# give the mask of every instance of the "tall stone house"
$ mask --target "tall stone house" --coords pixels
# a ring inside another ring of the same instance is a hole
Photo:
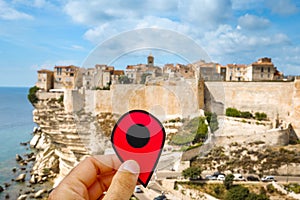
[[[54,89],[62,89],[66,88],[69,89],[73,89],[77,87],[80,87],[80,85],[76,85],[76,79],[81,75],[80,72],[80,68],[73,65],[68,65],[70,66],[55,66],[54,69]]]
[[[46,92],[50,90],[51,88],[52,90],[54,86],[53,85],[53,79],[54,75],[53,71],[52,71],[45,69],[41,69],[43,70],[38,70],[38,79],[36,85],[36,86],[42,90],[46,91]]]

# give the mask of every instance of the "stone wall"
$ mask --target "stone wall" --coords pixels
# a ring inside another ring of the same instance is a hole
[[[242,111],[265,112],[271,120],[278,118],[287,122],[291,122],[299,138],[300,135],[300,89],[300,80],[296,80],[295,82],[205,82],[206,90],[205,99],[206,109],[216,111],[220,114],[225,113],[225,109],[229,107],[233,107]]]
[[[185,118],[191,118],[199,115],[198,92],[197,84],[193,82],[180,81],[173,84],[157,85],[142,85],[136,84],[120,85],[113,85],[110,90],[88,90],[82,91],[80,90],[66,91],[64,104],[67,112],[77,112],[82,109],[87,113],[91,112],[93,116],[103,112],[113,113],[117,115],[121,115],[133,109],[142,109],[150,112],[163,121],[167,119],[170,119],[178,117]]]

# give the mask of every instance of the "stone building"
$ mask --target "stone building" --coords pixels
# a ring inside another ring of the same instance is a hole
[[[251,72],[250,75],[251,75],[250,80],[255,81],[259,81],[274,80],[274,75],[276,71],[276,69],[273,64],[271,58],[263,57],[265,58],[262,58],[258,59],[258,61],[251,64],[250,67]]]
[[[119,83],[119,78],[125,75],[124,71],[122,70],[114,70],[111,76],[111,82],[114,83]]]
[[[222,79],[221,75],[220,74],[217,70],[220,65],[217,63],[212,62],[206,63],[205,61],[201,60],[201,61],[194,63],[193,62],[193,66],[198,70],[198,73],[200,73],[201,78],[206,81],[221,81]]]
[[[114,67],[112,66],[102,65],[98,64],[94,66],[96,67],[94,68],[89,68],[84,70],[83,77],[83,87],[86,89],[94,89],[103,88],[109,86],[112,82],[113,81],[117,81],[120,76],[125,74],[123,70],[114,70]]]
[[[226,69],[226,76],[225,81],[250,81],[251,79],[249,75],[250,73],[250,69],[247,65],[243,64],[227,64]]]
[[[195,78],[195,71],[193,67],[193,65],[189,64],[190,65],[176,64],[174,67],[174,64],[165,64],[163,68],[163,74],[165,74],[170,78],[177,77],[181,77],[189,79],[191,78]]]
[[[224,81],[265,81],[278,80],[282,80],[283,78],[283,74],[277,70],[273,63],[272,64],[271,58],[268,58],[264,57],[266,58],[261,58],[257,61],[249,65],[241,64],[228,64],[225,66],[219,66],[217,70],[221,75],[222,76]]]
[[[36,84],[37,87],[45,91],[50,91],[48,90],[53,89],[53,80],[54,72],[49,70],[43,69],[39,70],[38,71],[38,80]]]
[[[146,77],[156,78],[157,77],[162,76],[163,73],[161,68],[154,65],[154,58],[151,53],[147,58],[147,64],[128,65],[126,68],[125,73],[125,74],[128,78],[130,82],[130,83],[137,84],[144,84],[146,80]]]
[[[76,79],[80,77],[80,68],[73,65],[68,65],[70,66],[55,66],[54,69],[54,89],[61,89],[65,88],[70,89],[74,89],[78,87],[80,85],[76,85]]]

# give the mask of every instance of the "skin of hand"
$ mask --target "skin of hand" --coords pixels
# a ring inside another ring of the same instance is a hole
[[[128,200],[131,196],[135,188],[140,170],[139,165],[134,160],[128,160],[122,164],[116,155],[102,155],[100,156],[88,157],[77,165],[62,181],[50,194],[48,199],[53,200],[84,200],[82,199],[89,200],[99,199],[109,200]],[[103,192],[107,192],[104,196]]]

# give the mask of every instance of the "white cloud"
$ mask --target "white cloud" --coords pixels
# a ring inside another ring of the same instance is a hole
[[[232,4],[232,8],[235,10],[246,10],[255,9],[259,9],[263,8],[265,0],[231,0]]]
[[[183,21],[187,21],[197,25],[197,26],[214,27],[220,23],[221,23],[227,20],[232,14],[231,1],[229,0],[204,0],[200,1],[196,0],[192,0],[188,2],[185,0],[180,0],[179,3],[179,10],[180,16]]]
[[[7,3],[3,0],[0,0],[0,19],[9,20],[27,19],[32,19],[34,18],[30,15],[19,11],[14,8]]]
[[[249,14],[245,14],[247,15],[242,16],[238,19],[238,23],[240,27],[251,30],[254,30],[265,29],[269,27],[271,23],[270,22],[268,19]]]
[[[279,33],[271,35],[267,33],[263,34],[248,34],[246,31],[245,33],[238,29],[234,29],[229,25],[220,25],[217,30],[207,32],[204,37],[199,41],[204,45],[204,49],[208,52],[211,57],[218,60],[220,62],[232,62],[237,61],[240,59],[249,59],[249,57],[254,60],[255,56],[261,57],[267,54],[277,52],[280,56],[281,52],[278,47],[289,45],[289,39],[286,35]],[[233,61],[228,61],[231,59]],[[274,51],[271,50],[274,49]]]
[[[179,22],[173,21],[167,18],[156,17],[152,16],[146,16],[146,17],[139,19],[116,20],[102,24],[101,25],[91,29],[87,30],[85,34],[84,33],[84,38],[96,44],[97,44],[116,35],[121,33],[122,32],[134,29],[147,28],[162,28],[171,30],[179,32],[183,34],[191,34],[192,30],[191,31],[190,26],[183,24]]]
[[[298,12],[298,9],[296,5],[290,0],[278,0],[275,2],[271,1],[267,1],[267,5],[269,6],[273,13],[279,14],[282,15],[289,15],[294,14]]]
[[[109,0],[100,0],[102,1],[94,0],[87,1],[83,0],[73,0],[67,2],[64,7],[64,10],[75,22],[90,26],[91,25],[97,25],[111,21],[117,20],[134,19],[138,19],[144,16],[152,15],[169,16],[175,16],[177,12],[177,1],[167,0],[163,1],[157,0],[145,0],[147,1],[129,0],[125,1],[121,0],[117,0],[113,1]]]
[[[196,40],[199,44],[204,46],[204,48],[214,60],[222,63],[233,62],[240,62],[245,63],[245,60],[252,62],[259,57],[268,56],[276,58],[282,56],[281,47],[290,45],[290,40],[288,36],[284,34],[274,26],[270,30],[271,21],[265,17],[265,11],[269,9],[274,13],[280,13],[275,9],[276,5],[267,7],[266,8],[267,0],[188,0],[168,0],[164,1],[158,0],[147,0],[143,1],[135,0],[130,0],[126,1],[118,0],[113,1],[109,0],[92,0],[88,1],[80,0],[69,0],[64,6],[63,11],[75,22],[83,25],[88,28],[83,37],[94,44],[98,44],[115,36],[123,32],[135,29],[152,27],[173,30],[186,35]],[[280,0],[280,3],[284,10],[292,5],[289,0],[286,5]],[[255,10],[256,15],[252,14],[244,14],[247,9],[251,13]],[[243,12],[243,16],[238,19],[234,16]],[[157,42],[163,43],[162,39],[158,37]],[[292,13],[296,11],[290,7]],[[287,11],[281,11],[282,14]]]

